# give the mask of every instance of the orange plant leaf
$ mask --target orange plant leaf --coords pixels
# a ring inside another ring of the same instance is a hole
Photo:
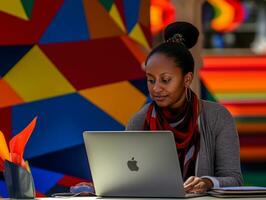
[[[5,160],[9,160],[10,162],[10,158],[9,151],[6,141],[6,140],[3,133],[0,131],[0,148],[1,146],[0,151],[0,157],[3,161]]]
[[[23,161],[23,156],[25,148],[26,145],[35,127],[37,119],[37,117],[35,117],[27,126],[27,127],[23,129],[20,133],[15,136],[10,140],[9,144],[11,156],[11,161],[16,163],[17,164],[22,165]]]

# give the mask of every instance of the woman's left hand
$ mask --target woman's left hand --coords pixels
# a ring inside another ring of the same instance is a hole
[[[212,188],[213,184],[211,180],[207,178],[202,178],[194,176],[190,176],[184,183],[184,188],[187,194],[188,193],[205,193],[210,189]]]

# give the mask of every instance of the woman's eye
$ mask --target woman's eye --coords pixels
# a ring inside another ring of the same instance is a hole
[[[147,82],[153,84],[155,83],[155,80],[151,79],[147,79]]]
[[[162,79],[162,82],[165,83],[169,83],[171,79]]]

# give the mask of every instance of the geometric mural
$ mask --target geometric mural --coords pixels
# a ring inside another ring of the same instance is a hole
[[[43,0],[15,0],[11,1],[0,2],[0,128],[8,142],[13,135],[20,132],[34,117],[38,116],[36,127],[25,149],[25,157],[29,162],[35,183],[38,196],[48,196],[55,192],[68,191],[70,186],[82,181],[92,181],[83,143],[82,132],[86,130],[123,130],[130,117],[145,104],[149,97],[145,85],[145,74],[141,66],[151,45],[149,13],[150,1],[133,0],[55,0],[51,1]],[[0,174],[0,196],[4,197],[8,196],[1,171]]]
[[[204,56],[204,67],[200,70],[200,75],[203,85],[202,93],[204,98],[214,100],[224,105],[231,113],[235,119],[240,139],[242,169],[246,185],[259,185],[266,186],[266,180],[261,177],[266,177],[265,167],[266,165],[266,103],[266,57],[260,56]]]

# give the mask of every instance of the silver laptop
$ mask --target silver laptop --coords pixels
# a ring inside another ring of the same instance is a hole
[[[172,132],[168,131],[158,131],[154,132],[148,131],[95,131],[85,131],[83,135],[88,159],[96,194],[97,196],[110,197],[187,197],[200,196],[193,194],[186,194],[184,190],[175,141]]]

